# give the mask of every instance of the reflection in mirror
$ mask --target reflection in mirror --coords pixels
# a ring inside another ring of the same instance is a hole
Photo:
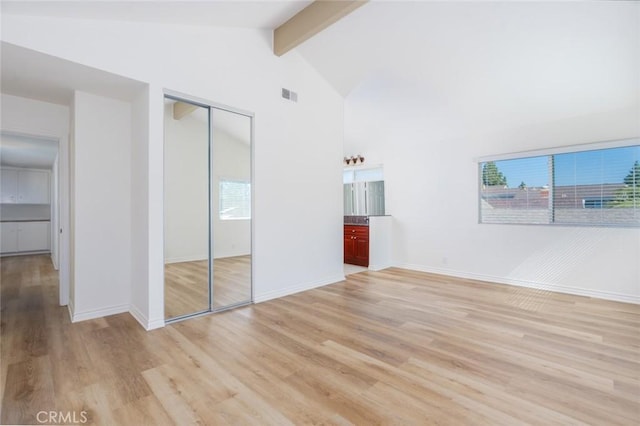
[[[165,100],[165,144],[164,148],[165,222],[165,316],[167,320],[180,319],[196,314],[234,307],[252,302],[251,243],[252,192],[251,185],[252,117],[208,104],[198,105],[167,96]]]
[[[212,108],[211,112],[213,132],[212,143],[212,170],[211,179],[212,201],[212,218],[213,236],[212,240],[213,266],[213,310],[244,303],[251,302],[251,134],[251,117],[221,109]]]
[[[164,137],[164,218],[165,304],[165,319],[176,318],[210,310],[209,259],[209,127],[209,108],[165,98]]]

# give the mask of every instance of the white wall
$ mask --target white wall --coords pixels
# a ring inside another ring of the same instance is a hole
[[[398,66],[387,71],[397,70],[403,79],[391,72],[372,74],[350,94],[345,103],[345,155],[362,154],[370,164],[384,163],[387,212],[394,216],[393,258],[396,265],[422,270],[599,297],[640,302],[640,229],[618,228],[478,224],[478,157],[640,136],[640,31],[637,5],[631,2],[531,3],[498,3],[492,6],[451,4],[434,5],[432,19],[438,20],[419,34],[442,34],[441,40],[425,38],[424,47],[404,69]]]
[[[148,281],[143,283],[147,288],[149,304],[148,309],[149,324],[142,324],[148,329],[164,326],[164,236],[163,231],[164,223],[163,202],[164,204],[163,151],[164,95],[162,86],[157,84],[149,84],[148,119],[148,137],[146,149],[148,156],[147,164],[148,170],[147,174],[148,178],[147,193],[148,197],[147,234],[146,247],[148,251]]]
[[[342,206],[341,165],[343,129],[343,100],[295,51],[279,58],[272,54],[270,31],[153,24],[30,17],[2,14],[2,39],[11,43],[149,83],[148,208],[148,228],[132,238],[142,240],[148,232],[149,322],[162,317],[163,223],[163,181],[162,156],[163,88],[207,99],[255,113],[254,184],[254,283],[256,300],[264,300],[300,290],[337,281],[343,277],[341,244]],[[280,97],[282,86],[299,92],[299,103],[292,103]]]
[[[165,220],[165,229],[164,254],[166,263],[170,263],[208,259],[209,229],[209,187],[208,183],[209,163],[209,132],[208,109],[201,107],[179,120],[173,119],[172,103],[168,102],[165,106],[164,170]]]
[[[163,326],[164,322],[161,316],[151,318],[149,310],[150,302],[149,283],[149,172],[148,151],[149,129],[149,87],[147,87],[132,101],[131,112],[132,135],[131,148],[131,253],[131,305],[130,312],[147,329]]]
[[[165,176],[165,262],[170,263],[208,259],[209,249],[209,193],[208,134],[209,130],[208,111],[203,107],[178,120],[173,119],[172,103],[166,103],[165,108],[164,168]],[[251,254],[251,224],[249,220],[219,220],[219,185],[221,178],[251,181],[251,150],[248,144],[220,129],[215,123],[215,118],[221,114],[234,114],[226,111],[216,110],[214,114],[212,161],[212,185],[213,253],[215,258],[220,258]],[[250,119],[246,116],[246,140],[250,139]]]
[[[167,263],[184,262],[207,259],[209,255],[209,188],[208,184],[209,174],[209,128],[208,113],[206,109],[201,108],[178,120],[173,119],[173,104],[167,103],[165,107],[164,169],[165,199],[164,256]],[[251,182],[251,149],[249,145],[226,132],[216,125],[214,117],[212,160],[212,182],[211,186],[213,230],[213,254],[215,258],[247,255],[251,253],[251,222],[247,220],[221,220],[218,213],[220,192],[219,188],[221,179],[234,179]],[[251,121],[246,116],[246,140],[250,139]],[[226,111],[215,110],[214,115],[234,114]]]
[[[51,224],[50,228],[51,234],[50,238],[51,244],[51,256],[54,267],[57,271],[59,268],[59,236],[60,222],[59,213],[60,209],[59,202],[59,156],[57,156],[54,162],[51,172],[51,199],[50,210]]]
[[[74,216],[72,225],[74,229],[74,280],[73,321],[75,321],[129,311],[131,298],[132,226],[131,146],[132,138],[131,105],[125,102],[77,91],[74,95],[74,121],[73,198]]]
[[[250,145],[223,131],[214,127],[213,166],[213,183],[212,187],[214,230],[213,250],[214,258],[221,258],[251,254],[251,220],[220,220],[219,212],[220,180],[227,179],[251,182],[251,150]],[[250,139],[251,120],[246,117],[246,140]]]
[[[59,200],[60,226],[63,232],[60,234],[59,273],[60,290],[59,301],[60,305],[67,305],[69,300],[70,275],[68,254],[70,237],[69,220],[69,147],[70,112],[69,107],[3,94],[0,99],[1,117],[0,123],[3,130],[26,135],[43,136],[58,140]]]
[[[413,95],[403,87],[385,88],[363,85],[350,95],[345,104],[345,154],[361,153],[370,163],[384,163],[387,212],[394,217],[394,235],[393,256],[396,265],[406,268],[612,299],[640,302],[640,230],[625,228],[499,225],[478,224],[478,170],[474,157],[640,136],[639,106],[602,102],[615,107],[609,110],[595,102],[590,106],[594,113],[576,117],[567,112],[566,116],[555,121],[536,122],[536,115],[530,114],[531,125],[512,127],[508,115],[482,124],[491,132],[478,132],[476,126],[469,126],[467,118],[443,106],[441,110],[425,104],[429,99]]]

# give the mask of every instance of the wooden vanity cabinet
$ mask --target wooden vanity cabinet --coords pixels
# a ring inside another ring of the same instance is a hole
[[[369,226],[351,225],[344,225],[344,263],[357,265],[365,267],[369,266]]]

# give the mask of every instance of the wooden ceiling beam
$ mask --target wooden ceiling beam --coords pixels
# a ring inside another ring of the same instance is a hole
[[[192,104],[178,101],[173,104],[173,117],[175,120],[179,120],[195,111],[200,106]]]
[[[291,18],[286,22],[274,30],[273,39],[273,47],[275,55],[280,56],[312,37],[351,12],[368,2],[368,0],[316,0]]]

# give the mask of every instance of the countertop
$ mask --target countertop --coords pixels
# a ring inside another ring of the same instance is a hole
[[[391,215],[370,215],[368,216],[344,216],[344,225],[357,226],[369,226],[369,218],[372,217],[386,217]]]
[[[344,225],[349,225],[368,226],[369,220],[367,216],[365,216],[345,215],[344,218],[344,222],[343,220]]]

